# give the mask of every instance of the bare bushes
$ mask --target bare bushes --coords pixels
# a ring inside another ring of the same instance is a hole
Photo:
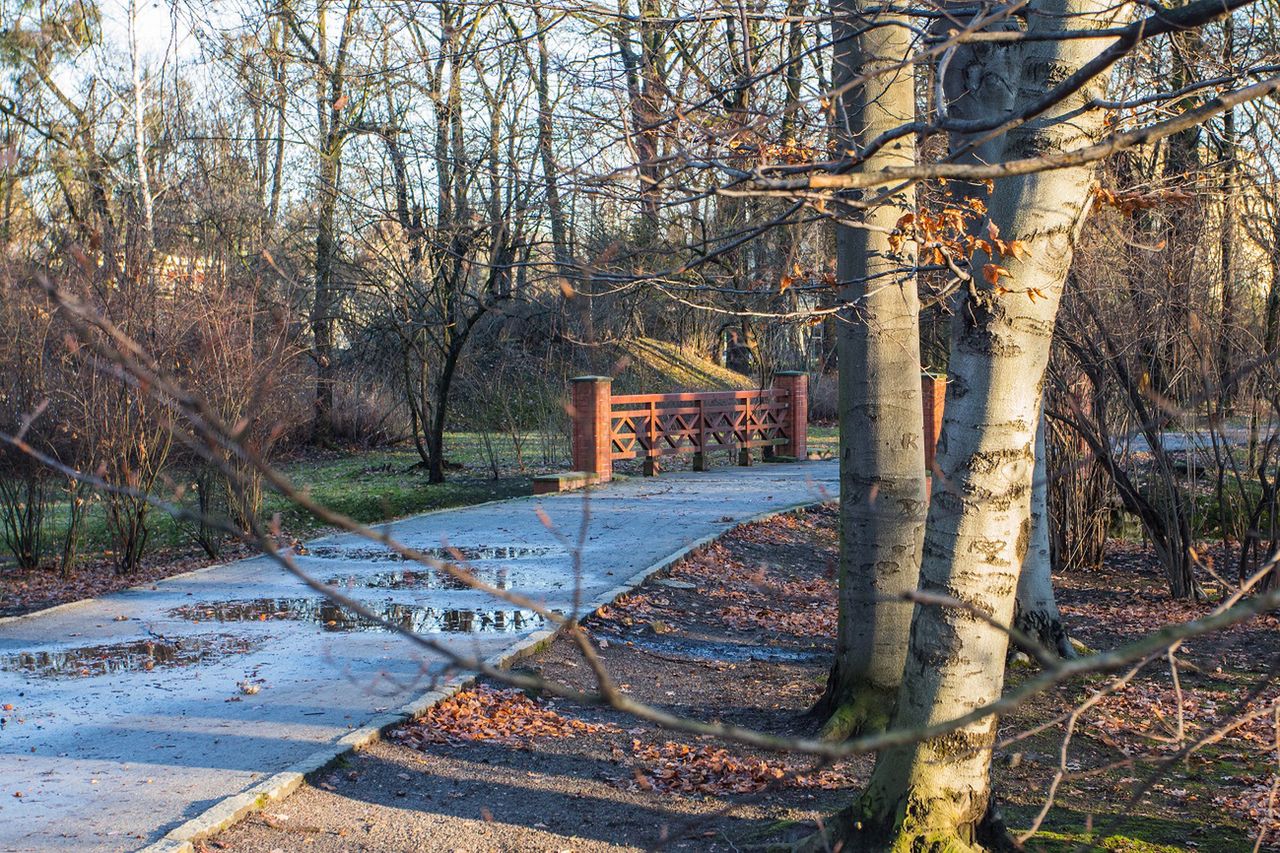
[[[820,423],[834,423],[838,417],[838,384],[836,372],[822,373],[810,374],[809,401],[809,418],[811,422]]]
[[[1046,450],[1047,492],[1051,565],[1054,572],[1072,569],[1100,569],[1105,555],[1105,547],[1110,525],[1112,491],[1106,470],[1094,453],[1088,441],[1071,424],[1091,423],[1093,388],[1082,374],[1070,375],[1070,369],[1055,363],[1051,366],[1046,425]],[[1053,418],[1054,411],[1067,412],[1068,418]]]
[[[534,470],[546,470],[564,465],[569,456],[569,424],[565,396],[568,378],[566,365],[549,352],[537,359],[526,352],[504,352],[514,344],[496,344],[483,364],[467,365],[461,373],[459,383],[458,423],[461,429],[478,432],[490,473],[495,479],[507,473],[527,474]]]
[[[183,338],[182,380],[187,387],[196,389],[222,421],[234,426],[237,447],[188,446],[181,462],[196,473],[193,477],[200,519],[194,539],[212,556],[220,549],[209,519],[224,519],[247,531],[260,514],[263,500],[262,475],[254,460],[270,461],[277,447],[301,431],[308,414],[295,389],[304,386],[300,346],[291,340],[287,313],[277,304],[265,303],[257,288],[209,284],[186,299],[187,324]]]
[[[48,390],[56,380],[45,354],[51,325],[50,315],[32,299],[19,293],[13,293],[0,304],[0,427],[7,435],[16,436],[28,446],[45,454],[53,454],[55,434],[51,435],[41,415],[49,407]],[[21,447],[6,444],[0,448],[0,536],[19,569],[30,570],[38,567],[44,555],[44,531],[50,487],[56,476]]]
[[[75,566],[90,518],[108,540],[107,552],[119,574],[136,570],[152,541],[157,500],[181,504],[192,498],[200,509],[245,527],[261,512],[262,478],[250,458],[269,459],[279,444],[296,434],[306,411],[300,394],[302,363],[286,309],[264,299],[254,281],[231,283],[213,258],[195,258],[180,273],[161,264],[135,281],[90,265],[25,270],[0,301],[0,393],[3,397],[3,433],[23,439],[25,446],[0,452],[0,521],[5,543],[23,568],[35,568],[49,550],[57,549],[64,573]],[[235,427],[236,449],[199,446],[171,401],[127,379],[103,331],[57,312],[36,283],[52,281],[140,344],[163,370],[205,400],[218,416]],[[193,536],[210,553],[217,553],[218,544],[207,522]]]
[[[406,440],[411,434],[403,398],[387,383],[358,367],[350,367],[339,371],[334,390],[333,407],[331,411],[332,436],[339,444],[367,449],[397,444]]]
[[[1121,509],[1154,548],[1175,598],[1201,598],[1206,577],[1226,578],[1200,556],[1215,537],[1225,554],[1240,546],[1240,572],[1255,564],[1260,543],[1270,541],[1274,486],[1274,450],[1259,412],[1270,411],[1268,396],[1276,381],[1260,358],[1262,374],[1231,370],[1233,354],[1267,350],[1268,330],[1240,315],[1227,319],[1220,299],[1224,289],[1219,258],[1200,252],[1193,233],[1200,227],[1196,202],[1172,202],[1154,196],[1142,205],[1097,210],[1086,229],[1059,317],[1049,400],[1053,424],[1049,451],[1056,481],[1049,497],[1059,532],[1054,544],[1059,565],[1089,565],[1096,557],[1106,521],[1098,508],[1106,492],[1113,492]],[[1238,412],[1250,412],[1248,425]]]

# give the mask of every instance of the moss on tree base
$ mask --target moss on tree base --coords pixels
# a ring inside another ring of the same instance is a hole
[[[961,825],[947,825],[947,821],[938,819],[940,813],[948,809],[929,809],[926,804],[909,795],[904,805],[898,807],[892,820],[885,819],[886,808],[866,791],[853,805],[835,815],[820,831],[808,836],[790,847],[791,853],[830,853],[833,849],[846,853],[1011,853],[1020,849],[1008,831],[993,803],[979,821]]]
[[[856,735],[883,732],[888,728],[897,691],[878,688],[864,683],[846,692],[842,702],[832,709],[819,731],[820,739],[832,742],[843,741]]]

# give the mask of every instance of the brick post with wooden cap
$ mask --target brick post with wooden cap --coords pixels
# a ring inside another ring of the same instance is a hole
[[[777,455],[801,461],[807,459],[808,375],[805,371],[784,371],[775,373],[772,385],[773,389],[783,392],[787,399],[787,406],[783,416],[784,434],[788,443],[777,446],[775,450]]]
[[[584,376],[572,379],[572,399],[573,417],[572,440],[572,461],[575,470],[593,475],[597,482],[609,482],[612,472],[611,437],[611,378],[602,376]]]
[[[945,377],[925,373],[921,375],[922,395],[924,458],[925,469],[927,473],[932,471],[936,454],[936,446],[941,433],[947,381]]]

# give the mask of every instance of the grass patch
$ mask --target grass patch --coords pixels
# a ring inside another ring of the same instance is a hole
[[[618,343],[615,347],[626,365],[615,376],[614,393],[661,393],[695,391],[738,390],[751,390],[759,387],[759,379],[721,366],[710,360],[670,342],[641,338]]]
[[[1044,827],[1026,843],[1027,849],[1058,853],[1067,853],[1081,849],[1114,853],[1182,853],[1193,849],[1202,853],[1230,853],[1252,849],[1254,839],[1234,827],[1208,825],[1198,822],[1172,820],[1150,817],[1118,817],[1103,813],[1092,818],[1099,831],[1091,832],[1087,827],[1086,815],[1055,808],[1046,820]]]
[[[839,449],[839,428],[835,425],[820,425],[811,423],[808,427],[808,448],[810,453],[817,453],[823,458],[837,458]]]
[[[335,453],[283,461],[276,466],[294,485],[322,504],[364,524],[386,521],[427,511],[469,505],[532,493],[532,474],[564,467],[553,446],[536,435],[522,436],[517,454],[517,439],[507,434],[451,433],[446,440],[450,467],[445,484],[427,484],[427,472],[417,464],[420,458],[412,448]],[[148,553],[196,549],[193,522],[182,521],[156,508],[149,516]],[[106,506],[99,496],[93,496],[81,526],[80,560],[110,558],[112,543],[107,524]],[[307,538],[322,532],[325,526],[311,514],[274,492],[266,491],[260,517],[265,521],[279,513],[284,528],[292,537]],[[45,564],[55,561],[65,537],[69,514],[67,501],[51,500],[43,519]],[[170,481],[163,498],[175,492],[189,475],[177,470],[169,472]],[[186,483],[180,505],[195,508],[194,492]],[[513,460],[523,457],[527,469],[521,473]],[[0,566],[10,561],[8,553],[0,550]],[[492,459],[498,460],[498,478],[494,479]]]
[[[314,500],[361,523],[380,522],[432,510],[473,504],[531,493],[531,479],[527,476],[502,477],[496,480],[477,476],[469,469],[455,473],[445,483],[432,485],[426,482],[426,472],[417,466],[418,455],[410,450],[392,450],[342,456],[332,459],[299,462],[284,466],[285,473]],[[275,494],[269,494],[264,502],[264,517],[280,512],[286,528],[295,535],[305,537],[318,531],[322,525],[308,512]]]

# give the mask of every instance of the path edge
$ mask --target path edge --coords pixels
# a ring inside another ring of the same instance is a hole
[[[171,830],[158,840],[138,849],[136,853],[195,853],[195,844],[232,827],[250,815],[286,798],[301,786],[306,779],[344,758],[378,741],[392,728],[419,716],[433,706],[476,682],[477,676],[473,674],[452,679],[443,686],[429,691],[394,711],[377,715],[362,727],[353,730],[341,738],[317,749],[304,759],[239,793],[223,798],[201,813]],[[769,510],[747,518],[722,531],[711,533],[661,558],[581,607],[581,613],[589,615],[635,589],[651,577],[704,549],[729,533],[748,525],[832,503],[837,500],[830,495]],[[563,629],[563,625],[536,631],[509,648],[485,659],[484,664],[494,668],[505,668],[548,647]]]
[[[35,618],[62,613],[107,600],[113,597],[135,592],[151,591],[156,585],[170,581],[186,579],[251,560],[268,557],[264,552],[225,560],[163,577],[92,596],[67,601],[23,613],[0,617],[0,627]],[[577,497],[575,493],[552,493],[543,495],[520,495],[504,498],[498,498],[471,504],[461,504],[433,509],[382,521],[366,523],[367,527],[380,532],[405,522],[436,515],[468,510],[500,504]],[[303,543],[309,547],[348,535],[358,535],[341,529],[329,528],[327,532],[307,540]],[[625,482],[628,477],[615,475],[613,482]],[[597,488],[604,488],[609,484],[602,484]]]

